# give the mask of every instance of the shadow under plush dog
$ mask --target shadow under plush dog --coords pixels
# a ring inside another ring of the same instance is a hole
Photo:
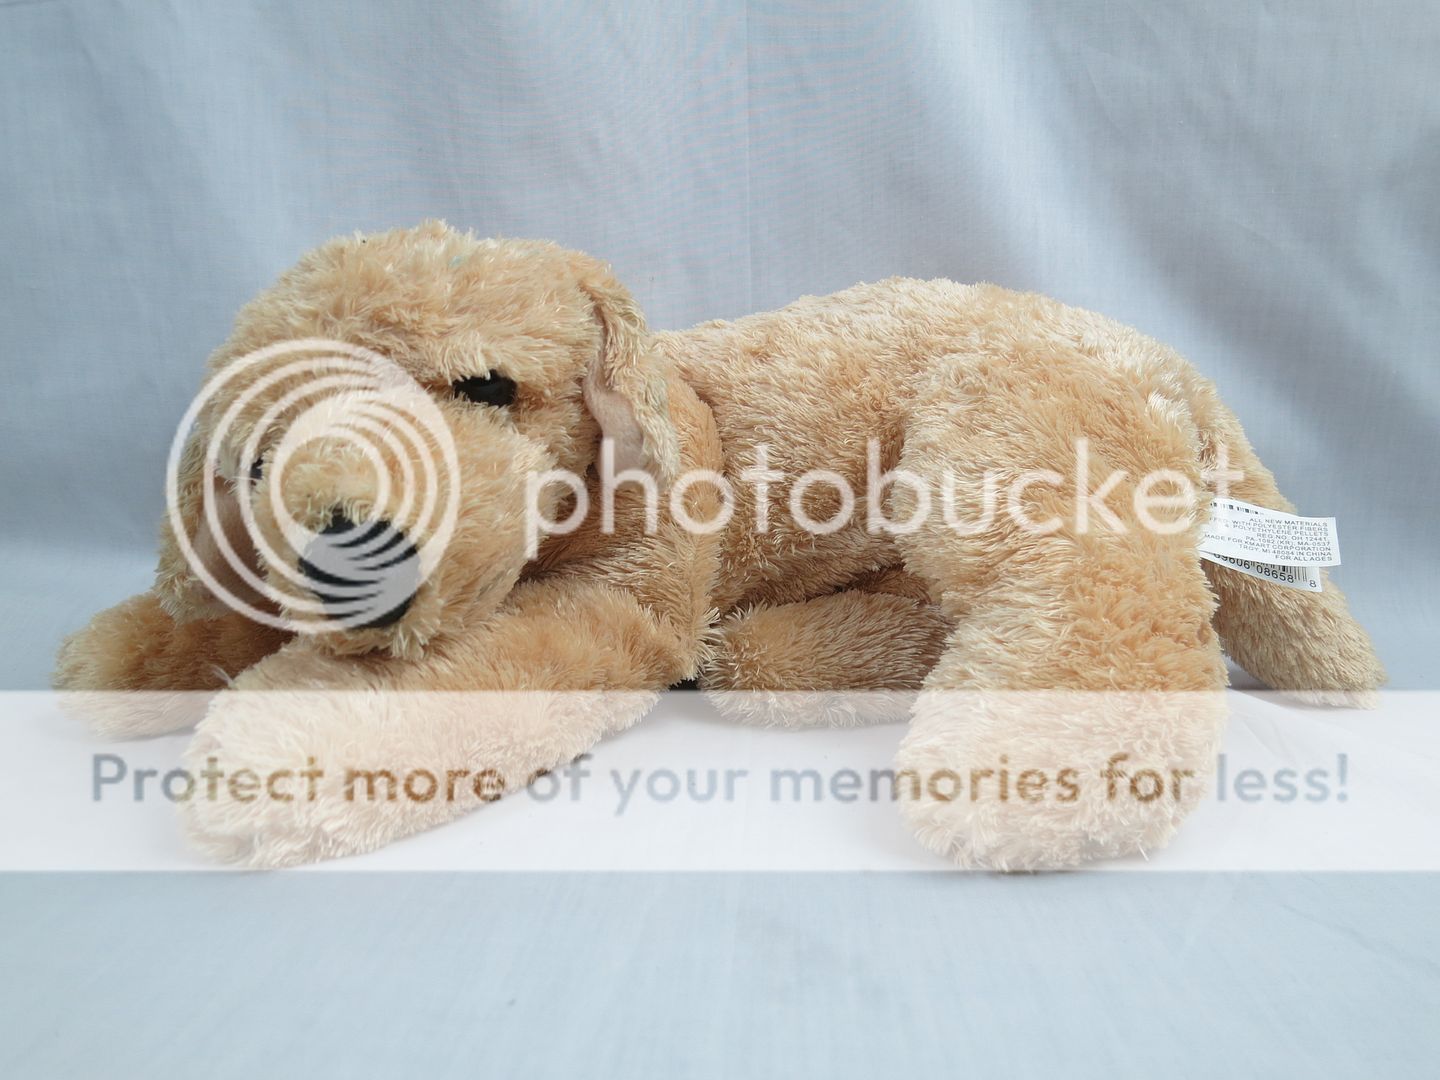
[[[132,705],[97,705],[96,724],[117,737],[170,731],[197,719],[184,691],[210,691],[185,763],[196,774],[212,759],[267,776],[327,763],[452,765],[510,791],[640,718],[662,688],[694,678],[707,690],[758,692],[719,699],[738,719],[777,723],[855,721],[855,709],[808,708],[782,691],[916,691],[896,770],[918,781],[902,807],[923,842],[962,865],[1012,869],[1062,866],[1161,846],[1200,796],[1125,802],[1095,783],[1036,799],[975,799],[929,781],[982,766],[1112,768],[1114,760],[1202,778],[1210,772],[1224,720],[1222,650],[1271,686],[1329,696],[1377,688],[1384,673],[1338,591],[1297,592],[1199,559],[1195,546],[1218,466],[1227,465],[1230,495],[1273,509],[1290,509],[1212,386],[1169,349],[1100,316],[994,287],[899,278],[680,333],[649,333],[633,299],[598,261],[542,242],[481,240],[430,222],[414,229],[332,241],[309,255],[239,314],[232,337],[209,362],[224,388],[204,402],[178,460],[155,588],[100,615],[62,646],[55,683],[67,691],[157,690]],[[311,798],[192,798],[181,804],[188,834],[209,855],[253,865],[282,865],[369,850],[476,805],[455,799],[358,800],[328,784]],[[287,363],[317,343],[339,343],[396,366],[430,418],[408,439],[371,414],[368,446],[332,426],[301,430],[315,403]],[[1134,495],[1157,473],[1202,495],[1156,528]],[[431,482],[449,515],[417,511],[413,479],[444,448]],[[506,707],[478,710],[435,691],[507,691]],[[1015,504],[972,528],[953,519],[994,502],[996,478]],[[906,475],[879,490],[876,468]],[[363,547],[370,560],[356,572],[345,558]],[[1088,484],[1118,474],[1098,497]]]

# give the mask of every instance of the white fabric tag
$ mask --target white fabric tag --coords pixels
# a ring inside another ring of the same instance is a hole
[[[1250,575],[1291,587],[1314,592],[1324,591],[1318,567],[1339,565],[1341,561],[1335,519],[1302,517],[1269,509],[1232,498],[1216,498],[1212,504],[1212,515],[1199,546],[1201,557]]]
[[[1201,542],[1202,551],[1284,565],[1307,566],[1333,566],[1341,563],[1335,519],[1302,517],[1271,510],[1238,500],[1216,498],[1212,504],[1212,515]]]

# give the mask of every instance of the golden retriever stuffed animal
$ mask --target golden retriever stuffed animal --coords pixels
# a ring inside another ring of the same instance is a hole
[[[805,722],[783,691],[919,691],[896,765],[898,799],[921,841],[965,866],[1056,867],[1160,846],[1200,796],[1222,726],[1223,649],[1270,686],[1328,694],[1377,688],[1384,673],[1337,589],[1302,593],[1199,560],[1196,540],[1221,471],[1234,498],[1290,510],[1212,386],[1169,349],[1100,316],[991,286],[894,279],[735,321],[651,334],[631,297],[600,262],[546,243],[479,239],[430,222],[417,228],[335,240],[311,253],[245,309],[209,367],[223,387],[206,400],[172,469],[172,504],[154,589],[100,615],[62,647],[55,681],[62,690],[158,690],[131,709],[107,705],[98,725],[121,737],[168,731],[195,719],[178,690],[211,691],[185,765],[287,780],[328,767],[428,765],[452,790],[363,800],[333,784],[192,796],[181,804],[189,836],[211,856],[253,865],[280,865],[365,851],[479,805],[453,790],[457,776],[485,801],[573,758],[642,715],[658,690],[695,678],[704,689],[761,692],[723,699],[721,707],[759,721]],[[371,415],[369,450],[324,428],[296,432],[305,395],[285,361],[333,342],[396,365],[436,421],[408,442]],[[444,444],[441,494],[457,510],[443,529],[412,506],[413,465]],[[335,617],[350,585],[379,604],[359,618]],[[510,691],[511,708],[477,709],[458,690]],[[1145,774],[1174,784],[1165,796],[1116,781]],[[346,575],[345,548],[369,549],[365,572]],[[309,695],[285,705],[262,689]]]

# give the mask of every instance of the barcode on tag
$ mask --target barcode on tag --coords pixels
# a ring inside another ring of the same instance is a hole
[[[1201,551],[1201,557],[1217,564],[1229,567],[1242,573],[1290,587],[1312,592],[1323,592],[1323,586],[1319,566],[1293,566],[1264,563]]]
[[[1230,498],[1215,498],[1212,503],[1211,516],[1199,545],[1199,553],[1204,558],[1246,574],[1305,591],[1322,592],[1323,588],[1319,567],[1341,564],[1335,518],[1311,518],[1288,514]]]

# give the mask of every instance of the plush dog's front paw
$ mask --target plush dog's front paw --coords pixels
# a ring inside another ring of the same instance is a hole
[[[193,725],[203,712],[203,703],[194,696],[174,691],[193,689],[177,676],[172,642],[175,625],[153,594],[141,594],[96,615],[86,627],[62,641],[52,681],[55,688],[63,692],[61,702],[66,711],[84,720],[99,736],[122,739],[161,734]]]
[[[242,670],[280,647],[289,635],[232,613],[214,619],[176,623],[153,592],[138,595],[95,616],[86,627],[63,641],[52,681],[68,711],[86,720],[97,733],[110,738],[132,738],[166,733],[194,725],[203,716],[210,695]]]
[[[184,767],[195,780],[190,798],[180,804],[183,828],[192,846],[210,859],[253,867],[281,867],[364,853],[404,836],[437,825],[498,796],[501,787],[514,787],[484,773],[455,767],[464,760],[465,741],[458,738],[473,707],[448,695],[410,695],[369,690],[278,690],[232,689],[218,694],[185,754]],[[295,676],[304,659],[292,657]]]
[[[323,846],[300,821],[279,822],[262,808],[244,805],[224,796],[217,800],[198,795],[180,805],[182,828],[189,846],[209,861],[259,869],[284,867],[317,861],[328,856]]]
[[[371,849],[342,831],[331,832],[307,815],[280,816],[270,808],[244,803],[223,796],[217,800],[195,797],[181,805],[181,823],[186,840],[197,853],[210,861],[257,869],[277,869],[362,853]]]
[[[189,845],[206,860],[257,869],[282,868],[363,852],[367,848],[346,837],[344,830],[328,831],[312,813],[288,811],[275,805],[272,797],[263,792],[263,777],[258,794],[248,795],[252,770],[238,769],[227,772],[209,764],[221,774],[218,796],[206,792],[203,779],[190,799],[179,804],[182,829]],[[205,758],[188,762],[199,776],[208,768]],[[238,775],[239,793],[228,789],[234,777]]]
[[[320,694],[231,690],[217,696],[184,755],[184,768],[195,781],[189,798],[179,804],[183,830],[192,846],[209,859],[252,867],[282,867],[364,852],[385,841],[366,818],[368,807],[346,799],[334,776],[337,756],[346,752],[342,739],[327,743],[324,731],[344,732],[344,718],[332,715],[336,705]]]

